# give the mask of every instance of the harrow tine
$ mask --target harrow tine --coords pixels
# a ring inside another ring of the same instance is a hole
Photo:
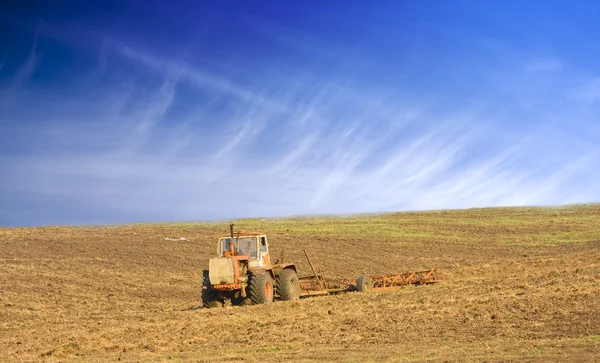
[[[373,289],[384,289],[398,287],[408,285],[421,285],[439,282],[437,278],[437,273],[435,269],[424,271],[418,271],[395,275],[388,275],[376,277],[373,278]]]

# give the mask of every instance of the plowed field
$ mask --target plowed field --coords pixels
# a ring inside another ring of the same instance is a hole
[[[284,249],[286,262],[298,262],[300,273],[310,273],[301,250],[310,249],[328,276],[352,279],[361,274],[382,274],[437,268],[445,283],[367,294],[352,293],[264,305],[207,310],[200,307],[201,273],[216,250],[216,236],[227,232],[228,223],[145,224],[118,226],[72,227],[0,228],[0,362],[106,361],[279,361],[283,360],[402,361],[564,360],[600,361],[600,205],[559,208],[510,208],[387,214],[366,216],[236,220],[236,226],[267,233],[274,256]],[[167,241],[164,237],[186,237],[189,241]]]

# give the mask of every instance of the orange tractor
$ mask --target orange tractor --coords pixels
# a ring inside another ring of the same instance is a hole
[[[266,234],[243,231],[233,232],[233,223],[230,227],[230,234],[219,238],[217,251],[218,257],[209,259],[209,269],[203,271],[204,277],[203,281],[202,294],[203,305],[208,308],[223,306],[227,299],[234,304],[270,304],[276,295],[283,300],[292,300],[299,299],[301,291],[300,284],[295,265],[279,263],[272,264]]]
[[[304,252],[313,274],[299,277],[295,264],[284,264],[282,256],[275,264],[271,263],[267,238],[265,234],[245,231],[234,232],[232,223],[229,235],[219,237],[217,251],[218,257],[209,259],[209,269],[203,271],[202,302],[206,308],[221,307],[228,301],[235,305],[250,304],[270,304],[276,296],[282,300],[295,300],[303,297],[341,293],[352,291],[366,292],[376,289],[386,289],[409,285],[423,285],[439,282],[436,269],[375,277],[360,276],[354,281],[339,279],[332,279],[324,277],[321,269],[315,267],[306,250]]]

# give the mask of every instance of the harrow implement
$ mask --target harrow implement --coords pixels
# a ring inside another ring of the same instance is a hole
[[[364,276],[359,276],[355,282],[350,280],[340,279],[333,279],[324,277],[321,268],[313,263],[306,250],[304,250],[305,256],[314,274],[299,277],[302,297],[342,293],[353,291],[366,291],[391,289],[409,285],[425,285],[440,282],[437,273],[435,269],[397,274],[372,277]]]

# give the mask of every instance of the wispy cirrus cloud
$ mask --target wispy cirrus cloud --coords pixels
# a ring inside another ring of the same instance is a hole
[[[12,88],[20,88],[26,86],[33,74],[39,61],[39,57],[37,53],[37,47],[39,32],[42,25],[42,21],[39,21],[35,32],[30,50],[27,58],[20,66],[17,70],[13,80]]]
[[[541,72],[556,71],[560,71],[564,66],[562,62],[558,59],[554,58],[548,58],[546,59],[541,59],[529,62],[525,64],[525,70],[532,72]]]
[[[138,51],[130,47],[114,41],[111,41],[106,44],[110,44],[114,50],[129,59],[159,72],[172,72],[176,69],[181,70],[177,73],[187,81],[192,83],[199,88],[235,96],[243,100],[248,100],[254,102],[268,102],[258,94],[253,92],[226,78],[217,76],[210,72],[194,67],[189,67],[183,62],[170,62],[154,56],[145,52]]]
[[[588,105],[592,105],[597,104],[600,100],[600,76],[592,79],[588,80],[578,87],[574,89],[571,93],[572,96],[577,99]]]
[[[562,77],[546,79],[568,106],[543,127],[517,128],[512,117],[526,121],[518,111],[526,103],[528,112],[541,104],[544,97],[522,91],[522,72],[566,72],[562,62],[554,57],[498,73],[506,80],[497,87],[504,94],[519,94],[520,100],[499,97],[496,89],[487,98],[481,88],[474,91],[473,99],[444,101],[444,95],[414,97],[396,80],[383,84],[363,79],[355,80],[353,73],[330,71],[317,74],[301,67],[274,67],[239,76],[217,72],[184,56],[172,57],[104,38],[98,63],[85,82],[97,82],[94,98],[57,96],[62,106],[75,102],[86,111],[79,116],[54,108],[31,121],[38,127],[0,126],[13,144],[35,141],[35,147],[18,154],[0,154],[0,160],[8,177],[0,181],[6,204],[19,209],[19,200],[29,201],[19,210],[0,209],[0,221],[11,221],[16,216],[14,224],[82,223],[110,223],[156,220],[187,220],[322,213],[355,213],[403,210],[573,203],[599,200],[597,162],[600,157],[599,144],[582,142],[581,129],[571,135],[560,128],[582,106],[565,98]],[[577,93],[591,107],[595,101],[593,79]],[[24,65],[21,80],[37,62],[34,40],[32,66]],[[542,112],[535,116],[546,120]]]

